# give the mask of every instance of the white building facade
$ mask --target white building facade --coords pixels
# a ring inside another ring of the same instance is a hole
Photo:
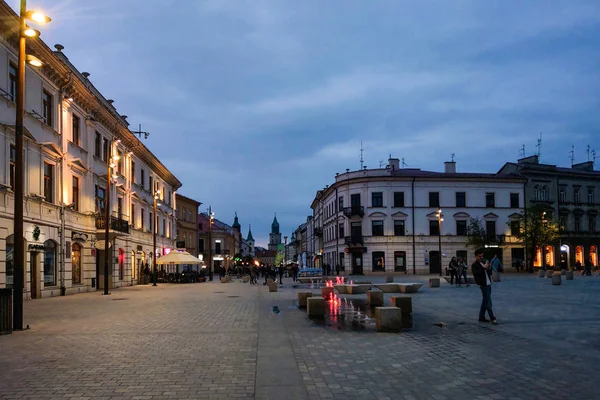
[[[109,265],[109,287],[118,287],[140,283],[145,264],[152,268],[153,228],[156,222],[157,234],[157,253],[164,254],[174,247],[175,229],[175,192],[182,184],[141,142],[129,129],[126,119],[92,85],[86,73],[81,73],[66,59],[59,44],[53,52],[40,39],[29,41],[28,51],[44,61],[43,69],[27,68],[25,86],[24,203],[25,261],[25,299],[77,293],[103,288],[105,254],[102,246],[96,249],[96,243],[105,239],[104,211],[107,203],[107,166],[110,154],[119,156],[115,163],[110,194]],[[0,40],[0,89],[3,105],[0,109],[0,264],[0,287],[12,287],[14,269],[12,253],[14,242],[13,229],[15,164],[14,104],[17,59],[15,36]],[[17,30],[18,18],[6,4],[0,4],[0,15]],[[156,215],[153,210],[154,192],[160,190]]]
[[[509,174],[456,173],[455,162],[446,163],[445,173],[422,171],[418,169],[399,169],[398,159],[390,159],[387,168],[379,169],[352,171],[337,175],[333,184],[318,192],[312,204],[314,226],[313,245],[317,258],[322,257],[322,264],[339,265],[344,273],[359,274],[395,273],[437,274],[444,270],[453,256],[464,258],[469,264],[473,262],[473,248],[467,247],[467,227],[471,218],[479,218],[489,237],[491,245],[508,267],[515,259],[524,256],[523,246],[510,234],[510,222],[523,210],[525,178]],[[443,216],[438,219],[439,209]]]

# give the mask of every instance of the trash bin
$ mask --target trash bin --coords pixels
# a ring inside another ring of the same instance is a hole
[[[12,333],[13,324],[12,319],[13,318],[12,289],[2,288],[0,291],[0,335]]]

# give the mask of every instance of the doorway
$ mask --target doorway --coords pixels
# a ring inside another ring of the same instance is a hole
[[[352,258],[352,274],[355,275],[363,275],[363,260],[362,253],[353,253]]]
[[[39,252],[30,252],[30,271],[31,299],[36,299],[40,298],[41,294],[40,279],[39,256]]]
[[[440,252],[438,251],[429,251],[429,260],[430,274],[440,274],[441,270],[442,270],[441,265],[441,261]]]

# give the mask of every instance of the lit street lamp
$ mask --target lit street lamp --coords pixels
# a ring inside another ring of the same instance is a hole
[[[113,258],[109,254],[109,247],[110,243],[109,238],[109,233],[111,225],[110,200],[111,192],[111,186],[113,179],[117,180],[118,176],[112,174],[114,168],[116,168],[119,157],[117,154],[113,155],[112,151],[114,143],[120,143],[120,140],[113,140],[110,141],[108,148],[109,153],[107,159],[107,184],[105,205],[104,214],[105,226],[104,249],[104,295],[109,295],[109,272],[110,260]]]
[[[288,236],[284,236],[284,267],[286,266],[287,260],[287,242]]]
[[[213,271],[212,250],[212,227],[214,215],[211,210],[211,206],[209,206],[208,214],[209,220],[208,244],[208,251],[209,273],[209,281],[213,281]]]
[[[442,251],[441,244],[442,226],[443,216],[442,211],[443,210],[439,209],[436,215],[436,216],[438,220],[438,234],[439,254],[439,275],[442,276]]]
[[[25,259],[23,214],[24,188],[24,143],[23,139],[24,123],[25,69],[26,60],[33,66],[41,67],[42,61],[30,55],[26,56],[26,37],[36,37],[40,32],[29,28],[26,24],[26,19],[40,23],[50,22],[50,18],[39,12],[26,10],[26,0],[20,0],[19,32],[18,71],[17,73],[15,102],[16,106],[15,135],[15,171],[14,194],[15,199],[14,210],[14,245],[13,294],[13,330],[23,330],[23,302]]]

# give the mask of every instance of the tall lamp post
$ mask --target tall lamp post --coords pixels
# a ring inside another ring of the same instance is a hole
[[[116,167],[119,157],[117,154],[113,155],[112,150],[114,143],[120,143],[120,140],[113,140],[109,141],[107,163],[107,184],[104,214],[105,225],[104,250],[104,290],[103,295],[109,295],[109,268],[112,257],[109,253],[110,246],[109,233],[111,225],[111,214],[110,210],[111,188],[112,180],[118,177],[112,175],[112,170]]]
[[[442,250],[441,245],[442,227],[443,217],[442,210],[438,209],[436,216],[438,220],[438,235],[439,255],[439,275],[442,276]]]
[[[159,198],[161,191],[152,187],[153,191],[153,222],[152,220],[153,226],[153,286],[157,286],[157,280],[156,247],[157,225],[158,218],[157,217],[157,202]]]
[[[288,236],[284,236],[284,267],[286,266],[287,258],[287,242]]]
[[[19,32],[18,67],[15,98],[16,106],[15,133],[15,148],[16,152],[15,159],[14,195],[15,199],[14,212],[14,245],[13,258],[14,262],[13,277],[13,330],[23,330],[23,301],[25,261],[24,224],[23,226],[24,178],[24,141],[23,137],[24,125],[25,68],[25,61],[36,67],[40,67],[43,62],[31,55],[26,55],[26,37],[39,37],[39,31],[29,28],[26,23],[27,19],[40,23],[46,23],[52,20],[39,12],[26,10],[26,0],[20,0]]]
[[[208,214],[209,222],[208,243],[208,251],[209,273],[209,281],[213,281],[213,272],[212,251],[212,229],[213,219],[214,215],[211,210],[211,206],[209,206]]]

